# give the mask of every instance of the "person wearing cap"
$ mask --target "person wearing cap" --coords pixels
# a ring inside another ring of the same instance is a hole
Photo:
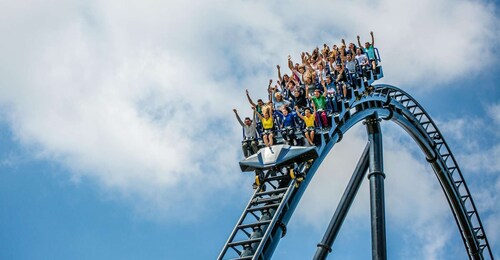
[[[241,118],[240,118],[236,109],[232,109],[239,123],[243,128],[244,132],[244,139],[242,142],[242,150],[245,157],[247,157],[257,152],[258,151],[257,132],[255,120],[256,112],[254,108],[253,113],[253,120],[248,117],[245,118],[244,122],[242,122]]]

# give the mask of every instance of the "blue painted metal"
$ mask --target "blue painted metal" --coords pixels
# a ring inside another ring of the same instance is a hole
[[[455,159],[449,147],[435,124],[420,104],[405,92],[396,87],[388,85],[376,85],[369,91],[362,87],[360,91],[364,95],[358,100],[352,99],[346,104],[348,109],[343,109],[341,113],[336,117],[330,130],[321,140],[321,144],[317,149],[319,157],[311,162],[304,162],[293,167],[303,169],[306,178],[298,185],[297,179],[291,179],[287,187],[276,187],[276,194],[283,194],[270,222],[256,223],[266,227],[264,235],[259,241],[247,239],[252,235],[246,231],[242,231],[246,226],[255,224],[242,224],[249,211],[253,210],[250,203],[231,234],[218,259],[226,259],[229,247],[240,253],[246,243],[260,243],[253,255],[244,257],[238,256],[233,259],[270,259],[299,201],[317,170],[332,148],[352,126],[371,116],[393,121],[400,126],[411,136],[422,151],[431,165],[447,199],[458,227],[470,259],[493,259],[493,255],[471,194]],[[238,234],[246,232],[248,238],[239,242],[233,241]],[[257,189],[250,202],[258,197],[259,191]],[[364,82],[368,85],[372,83],[374,79]],[[236,248],[241,246],[241,250]],[[261,190],[260,194],[264,194]]]
[[[313,260],[324,260],[332,250],[332,246],[335,239],[348,212],[361,185],[363,179],[369,167],[369,144],[367,144],[364,150],[353,174],[347,186],[332,218],[321,242],[317,245],[318,247]]]
[[[283,165],[288,165],[292,163],[302,163],[302,162],[317,158],[318,156],[317,150],[313,147],[292,146],[288,145],[274,145],[276,146],[262,148],[255,154],[246,158],[239,163],[242,171],[253,171],[257,169],[263,170],[268,169],[274,167],[279,167]]]
[[[379,119],[376,113],[375,113],[364,122],[367,128],[369,144],[369,172],[368,176],[370,184],[370,199],[371,217],[372,259],[381,260],[387,259],[386,242],[385,213],[384,182],[385,176],[383,168],[383,161],[382,134],[379,123]]]

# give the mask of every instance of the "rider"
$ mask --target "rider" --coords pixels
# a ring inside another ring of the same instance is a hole
[[[373,31],[370,32],[372,42],[366,42],[363,48],[362,44],[361,46],[360,36],[357,36],[358,43],[360,48],[362,48],[367,57],[371,63],[372,67],[370,68],[375,69],[376,67],[376,59],[374,47],[374,38]]]
[[[263,129],[264,130],[262,134],[264,143],[267,146],[272,146],[273,144],[274,132],[273,134],[274,126],[272,112],[268,113],[264,113],[264,116],[261,115],[257,113],[257,115],[260,119],[262,123]],[[251,108],[255,110],[255,106]]]
[[[243,128],[244,130],[244,139],[242,142],[242,150],[245,157],[247,157],[257,152],[258,151],[257,132],[256,126],[255,119],[256,112],[254,108],[253,113],[253,120],[252,120],[248,117],[245,118],[244,122],[242,122],[242,121],[238,114],[236,109],[232,109],[235,114],[238,121]]]
[[[307,107],[304,111],[304,116],[298,111],[298,107],[296,105],[295,109],[298,116],[304,121],[306,129],[304,134],[306,138],[310,145],[314,145],[315,127],[314,125],[315,121],[316,113],[316,109],[314,103],[314,102],[311,103],[315,112],[311,113],[311,109]]]
[[[312,100],[312,103],[314,103],[315,107],[318,112],[320,116],[322,125],[324,128],[328,127],[328,123],[326,109],[327,104],[326,100],[327,90],[324,80],[321,81],[323,88],[323,93],[321,94],[319,89],[315,89],[313,95],[311,96],[308,95],[310,100]],[[308,90],[305,91],[308,92]]]
[[[295,127],[295,123],[294,116],[291,112],[290,114],[287,108],[283,108],[282,110],[281,108],[282,120],[281,127],[282,131],[282,135],[289,145],[294,145],[295,142],[296,144]]]

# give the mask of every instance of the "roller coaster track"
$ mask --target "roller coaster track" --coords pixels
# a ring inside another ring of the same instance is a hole
[[[333,126],[328,132],[321,135],[321,143],[317,148],[318,155],[316,159],[298,163],[279,169],[269,169],[262,172],[262,184],[254,193],[217,259],[270,259],[281,238],[286,232],[286,226],[305,190],[326,156],[336,143],[341,141],[343,135],[353,126],[361,121],[379,120],[391,120],[403,128],[414,140],[425,155],[427,160],[432,167],[444,193],[456,222],[468,255],[470,259],[493,259],[493,255],[476,207],[471,194],[457,162],[443,136],[432,119],[419,103],[404,91],[394,86],[381,84],[373,86],[369,91],[363,87],[359,90],[362,95],[358,100],[351,99],[341,113],[333,119]],[[368,167],[366,161],[359,160],[358,168],[366,173]],[[330,245],[320,245],[330,251]]]

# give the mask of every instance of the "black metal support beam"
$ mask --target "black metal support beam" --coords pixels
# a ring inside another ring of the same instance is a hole
[[[385,175],[383,169],[383,156],[382,135],[379,122],[378,115],[376,114],[368,118],[365,122],[367,129],[370,147],[369,150],[369,173],[368,177],[370,182],[370,194],[371,216],[372,259],[383,260],[387,259],[386,244],[385,211],[384,184]]]
[[[367,144],[360,158],[353,174],[345,190],[333,216],[322,240],[318,245],[317,250],[313,259],[318,260],[326,259],[336,238],[346,216],[358,191],[364,177],[368,169],[369,159],[369,144]]]

